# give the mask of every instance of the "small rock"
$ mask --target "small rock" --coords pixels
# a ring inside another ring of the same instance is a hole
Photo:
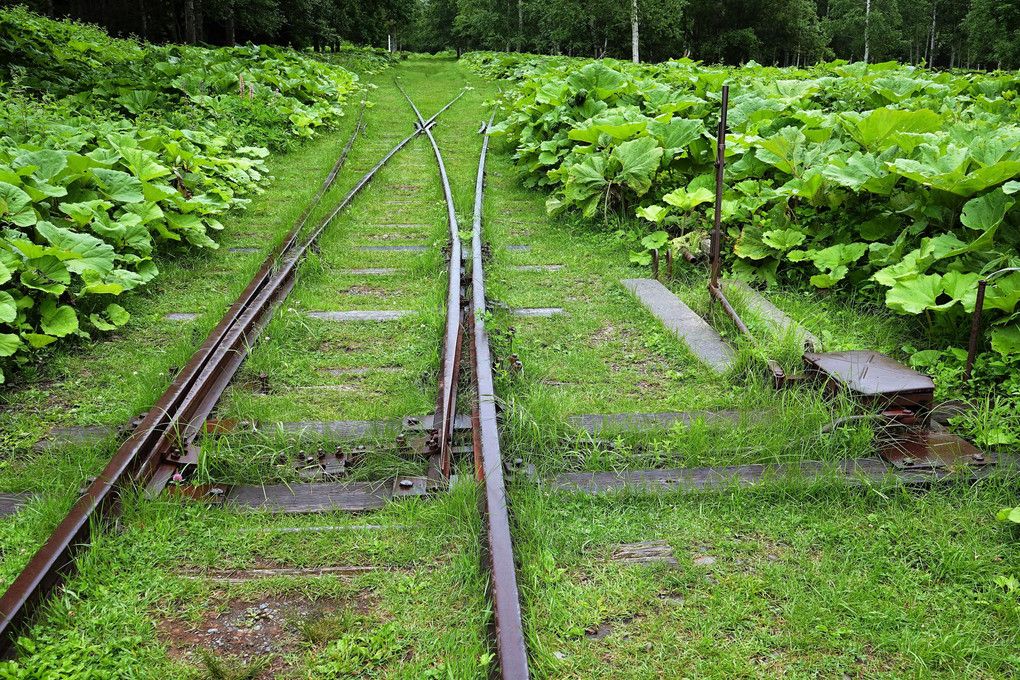
[[[557,651],[553,653],[554,657],[558,659],[559,660],[565,660],[567,657],[567,655],[561,652]]]
[[[703,556],[697,558],[693,560],[693,564],[699,566],[706,566],[714,564],[716,562],[716,558],[709,556]]]
[[[264,603],[259,606],[260,611],[261,610],[265,610],[268,609],[268,604],[266,603]]]
[[[215,628],[211,628],[207,630],[208,635],[209,634],[217,634],[220,632],[219,629]]]
[[[715,580],[711,575],[706,575],[705,574],[704,579],[707,583],[711,585],[715,585],[717,582],[716,578]]]
[[[769,554],[766,558],[768,562],[775,562],[779,560],[779,557],[773,554]]]
[[[253,628],[254,631],[260,631],[262,628],[262,626],[260,625],[255,625]]]

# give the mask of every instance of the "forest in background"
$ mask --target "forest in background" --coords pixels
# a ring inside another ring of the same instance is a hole
[[[1020,67],[1020,4],[1014,0],[583,0],[250,0],[243,3],[232,0],[31,0],[19,3],[50,17],[67,17],[99,24],[120,36],[134,35],[146,41],[232,45],[249,41],[323,50],[350,43],[414,51],[510,50],[575,56],[630,58],[635,15],[641,61],[658,61],[685,56],[711,63],[738,64],[753,60],[764,65],[797,66],[833,59],[876,62],[894,60],[939,68],[1012,69]]]

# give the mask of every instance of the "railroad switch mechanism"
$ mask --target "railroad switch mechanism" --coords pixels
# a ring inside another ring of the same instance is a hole
[[[865,350],[828,353],[808,353],[803,356],[809,373],[825,380],[825,389],[831,393],[847,393],[866,408],[873,409],[892,431],[878,441],[877,452],[889,464],[900,470],[931,471],[935,469],[994,464],[993,456],[984,453],[962,438],[946,432],[936,431],[917,425],[928,421],[924,416],[932,407],[935,386],[931,378],[879,352]]]
[[[893,439],[883,442],[879,448],[879,453],[888,463],[901,470],[931,470],[939,468],[954,468],[966,466],[985,466],[994,464],[995,460],[993,454],[985,454],[965,440],[954,434],[912,429]]]
[[[913,409],[924,409],[932,404],[935,385],[931,378],[902,364],[888,356],[874,351],[863,350],[829,353],[806,353],[803,357],[811,372],[825,379],[827,390],[833,393],[846,391],[865,405],[887,408],[898,407]]]

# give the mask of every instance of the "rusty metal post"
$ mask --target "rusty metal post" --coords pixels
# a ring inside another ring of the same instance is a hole
[[[987,284],[1000,275],[1020,271],[1020,267],[1009,267],[994,271],[978,282],[978,286],[967,359],[964,375],[964,380],[970,380],[973,366],[976,356],[978,339],[980,335],[980,327],[983,311],[983,306]]]
[[[717,135],[716,184],[716,191],[714,209],[714,226],[711,239],[711,263],[710,289],[717,289],[721,263],[721,218],[723,187],[723,179],[725,164],[725,138],[727,126],[726,122],[728,105],[729,86],[725,84],[722,88],[720,118]],[[712,298],[710,296],[710,306]]]
[[[964,379],[969,381],[971,377],[973,364],[976,358],[977,344],[980,332],[983,306],[988,279],[981,279],[978,284],[975,306],[970,338],[968,353],[964,375]]]
[[[672,248],[668,247],[666,251],[667,271],[667,280],[672,280],[673,276],[673,257]]]
[[[652,249],[652,268],[653,278],[658,281],[659,275],[659,253],[658,249]]]

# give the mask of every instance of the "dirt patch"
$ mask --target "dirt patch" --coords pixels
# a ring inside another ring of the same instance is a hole
[[[258,678],[273,678],[292,667],[284,657],[297,657],[296,652],[313,648],[324,641],[315,632],[323,622],[352,615],[361,616],[375,609],[377,602],[372,593],[365,591],[348,600],[330,599],[312,599],[303,595],[279,596],[251,599],[215,599],[207,605],[209,610],[198,623],[161,618],[156,621],[158,639],[167,647],[169,657],[186,663],[203,664],[203,651],[215,658],[228,659],[235,663],[265,662],[266,657],[270,657]]]

